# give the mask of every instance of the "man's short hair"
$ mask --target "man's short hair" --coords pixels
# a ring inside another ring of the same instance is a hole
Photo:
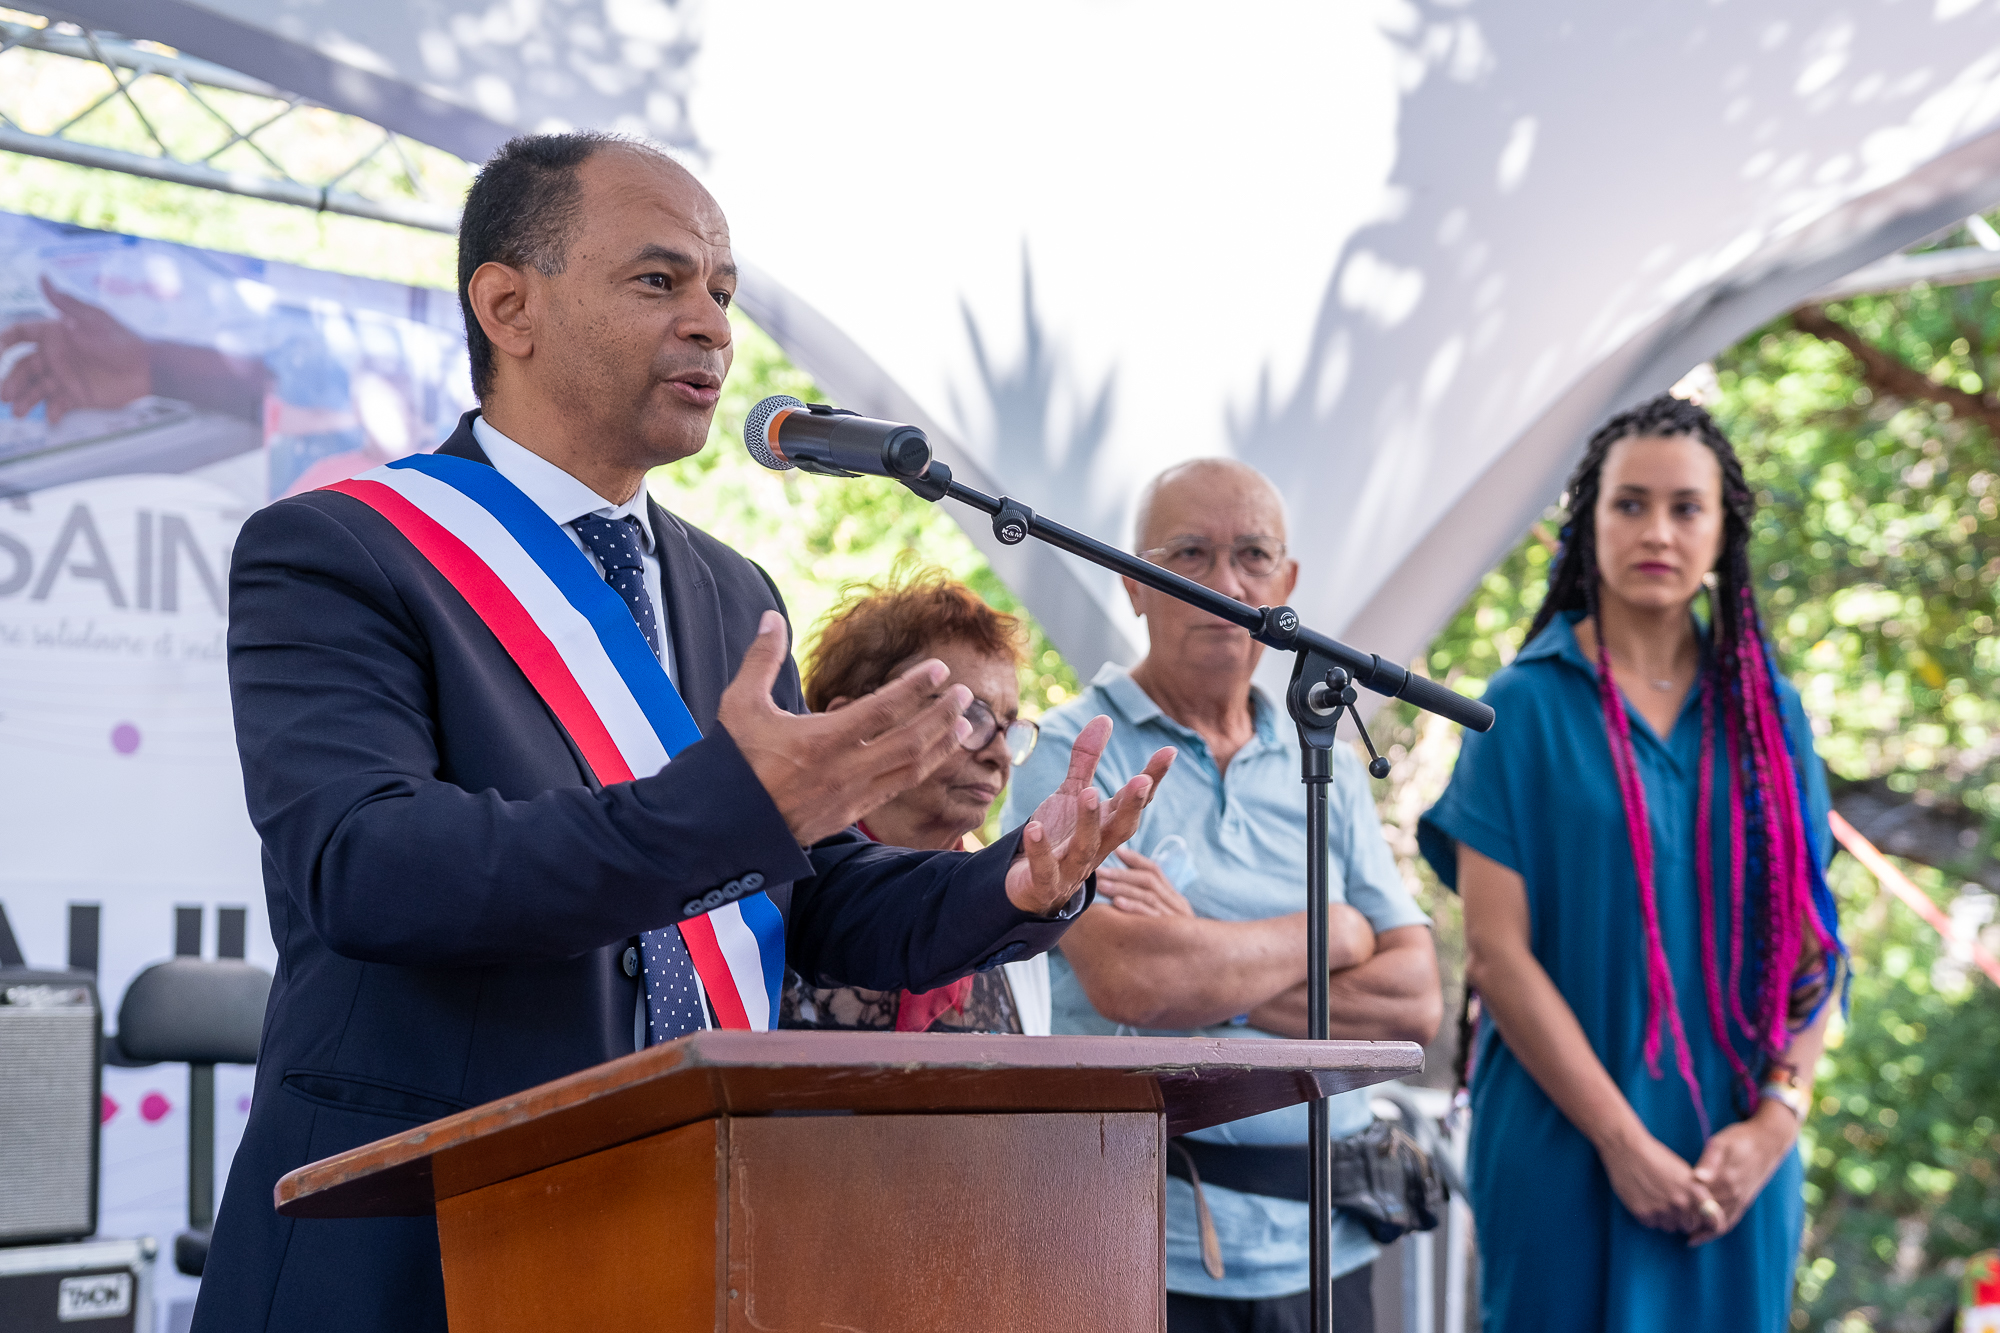
[[[651,148],[627,137],[587,130],[513,137],[479,171],[466,197],[459,230],[458,285],[475,394],[483,401],[492,386],[495,362],[493,347],[474,314],[469,301],[469,279],[480,266],[490,261],[551,275],[563,272],[570,236],[581,209],[580,165],[601,149],[616,145]]]
[[[1020,664],[1025,649],[1020,619],[993,609],[970,588],[941,569],[911,567],[905,563],[882,582],[849,587],[842,602],[824,619],[804,682],[805,703],[813,712],[823,712],[834,700],[863,698],[888,683],[890,670],[921,653],[949,644],[964,644],[979,653]]]

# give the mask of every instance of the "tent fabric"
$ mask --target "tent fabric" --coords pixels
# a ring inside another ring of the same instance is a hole
[[[1409,660],[1556,493],[1590,428],[1814,291],[2000,198],[2000,6],[1983,0],[1484,5],[1465,0],[1242,7],[1106,3],[936,6],[902,0],[829,6],[798,0],[574,0],[65,0],[77,19],[176,46],[475,159],[516,129],[579,123],[651,134],[672,146],[717,192],[747,258],[742,304],[841,403],[920,424],[963,477],[1120,542],[1141,484],[1183,457],[1231,453],[1272,474],[1291,504],[1305,623],[1384,656]],[[1136,654],[1143,640],[1115,580],[1052,552],[1000,547],[975,514],[958,515],[1082,674]]]

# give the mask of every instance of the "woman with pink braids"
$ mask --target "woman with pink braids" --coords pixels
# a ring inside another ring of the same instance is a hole
[[[1471,1050],[1472,1133],[1469,1177],[1481,1253],[1483,1326],[1490,1333],[1776,1332],[1786,1327],[1803,1210],[1797,1142],[1844,955],[1822,870],[1831,850],[1825,780],[1796,691],[1777,674],[1753,595],[1747,549],[1755,503],[1731,445],[1702,408],[1664,395],[1611,420],[1592,438],[1567,490],[1569,518],[1546,597],[1522,651],[1488,686],[1501,723],[1487,735],[1468,734],[1450,786],[1419,828],[1425,857],[1463,899],[1470,985],[1483,1009]]]

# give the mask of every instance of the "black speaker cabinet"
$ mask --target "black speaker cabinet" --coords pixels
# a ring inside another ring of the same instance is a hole
[[[95,1233],[101,1066],[99,1048],[102,1018],[94,981],[88,973],[0,967],[0,1102],[0,1220],[0,1246],[75,1239]]]

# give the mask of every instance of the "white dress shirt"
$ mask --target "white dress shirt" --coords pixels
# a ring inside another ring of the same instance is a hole
[[[667,607],[663,594],[662,572],[644,486],[625,504],[613,505],[569,473],[496,430],[482,417],[474,417],[472,433],[494,467],[557,523],[602,577],[604,569],[570,523],[592,513],[615,521],[634,516],[641,536],[644,587],[653,604],[660,635],[660,658],[670,677],[675,677]]]
[[[1047,953],[1029,959],[1002,964],[1002,970],[1008,980],[1024,1035],[1048,1036],[1052,1034],[1052,985]]]

